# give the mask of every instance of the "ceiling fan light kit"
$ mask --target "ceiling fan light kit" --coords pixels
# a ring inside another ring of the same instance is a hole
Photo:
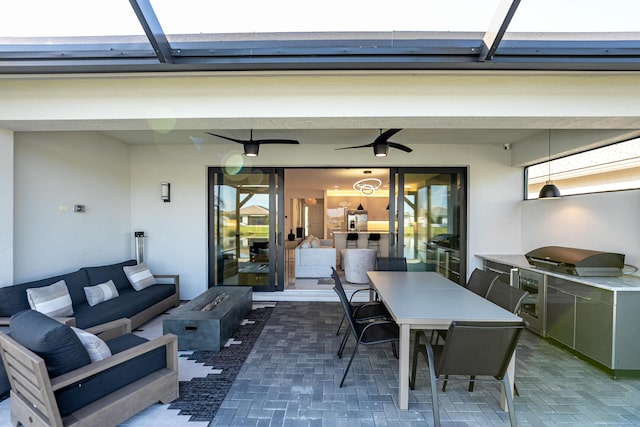
[[[244,140],[238,139],[216,134],[210,132],[206,132],[207,134],[230,141],[238,143],[243,144],[244,150],[244,154],[249,157],[258,157],[259,147],[262,144],[299,144],[299,141],[295,140],[285,139],[259,139],[253,140],[253,129],[250,132],[250,140]]]
[[[404,145],[388,141],[391,137],[403,129],[389,129],[381,133],[372,143],[356,146],[345,147],[336,149],[337,150],[352,149],[359,148],[372,147],[376,157],[386,157],[388,154],[389,147],[397,149],[409,153],[413,151],[412,149]]]

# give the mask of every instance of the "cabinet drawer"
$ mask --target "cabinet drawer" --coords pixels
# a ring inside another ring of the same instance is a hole
[[[549,285],[553,286],[557,289],[583,299],[612,306],[614,299],[614,293],[611,291],[559,278],[552,276],[548,276],[548,281]]]

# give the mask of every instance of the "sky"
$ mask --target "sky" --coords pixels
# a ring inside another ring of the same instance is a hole
[[[150,0],[167,34],[182,34],[246,32],[334,31],[465,31],[482,32],[486,30],[499,0],[367,0],[325,0],[318,2],[299,0],[236,0],[232,1],[204,0]],[[22,37],[120,35],[143,35],[142,30],[127,0],[0,0],[0,37]],[[538,32],[561,31],[631,32],[640,31],[640,0],[522,0],[511,24],[510,31]]]

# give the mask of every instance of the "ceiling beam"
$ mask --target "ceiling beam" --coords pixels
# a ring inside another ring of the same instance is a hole
[[[153,8],[150,3],[150,0],[130,0],[130,3],[135,12],[137,17],[141,24],[157,56],[160,63],[173,63],[173,57],[171,53],[170,45],[162,28]]]
[[[520,3],[520,0],[502,0],[496,9],[493,19],[483,37],[481,51],[478,60],[482,62],[489,61],[493,58],[504,35]]]

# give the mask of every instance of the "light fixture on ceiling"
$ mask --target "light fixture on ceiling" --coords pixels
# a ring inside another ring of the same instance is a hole
[[[388,155],[389,145],[386,143],[377,143],[379,144],[374,144],[373,149],[374,149],[374,153],[376,157],[385,157]]]
[[[363,196],[370,196],[374,194],[376,190],[380,187],[382,183],[380,179],[376,178],[365,178],[355,182],[353,185],[353,189],[360,192]]]
[[[230,141],[242,144],[244,149],[244,154],[248,157],[258,157],[259,147],[262,144],[299,144],[299,141],[295,140],[287,139],[276,139],[272,138],[266,139],[253,139],[253,131],[251,128],[250,135],[250,140],[244,140],[225,136],[209,132],[206,132],[207,134]]]
[[[247,142],[245,143],[244,144],[244,154],[248,157],[256,157],[258,156],[259,148],[259,143]]]
[[[551,179],[551,165],[550,167],[551,159],[551,131],[549,128],[548,133],[548,179],[545,184],[540,191],[539,196],[540,199],[545,198],[557,198],[561,196],[560,191],[556,185],[554,185]]]
[[[162,182],[161,185],[161,197],[162,201],[166,203],[170,202],[170,183],[168,182]]]

